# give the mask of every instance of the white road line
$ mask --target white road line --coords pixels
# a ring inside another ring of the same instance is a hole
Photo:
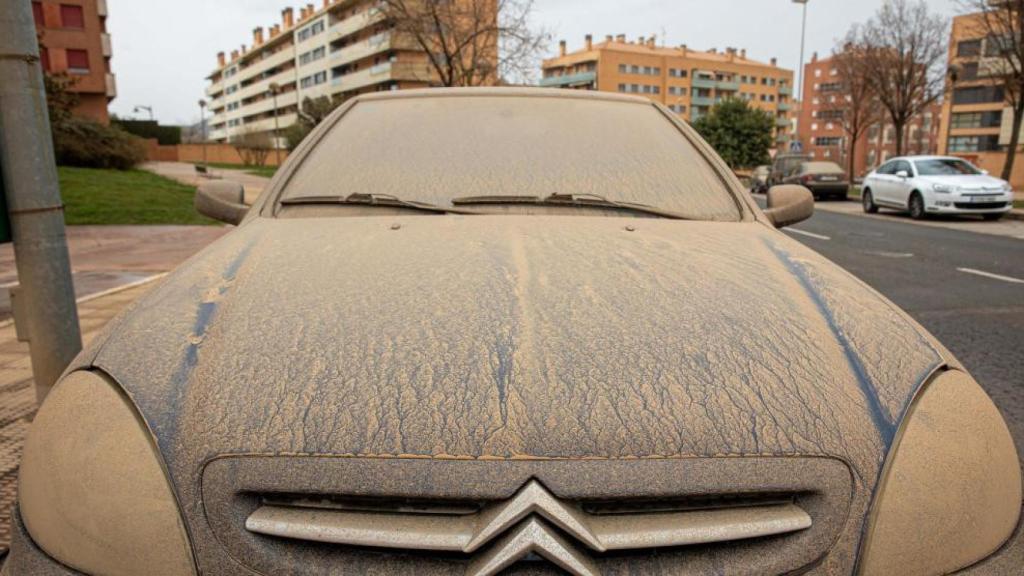
[[[793,233],[821,240],[829,241],[832,237],[817,234],[802,230],[794,228],[784,228],[783,230]]]
[[[978,270],[969,268],[958,268],[957,270],[964,273],[971,274],[1001,281],[1018,284],[1024,284],[1024,279],[1020,279],[996,274]]]

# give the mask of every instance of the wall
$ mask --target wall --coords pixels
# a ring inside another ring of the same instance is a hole
[[[171,146],[160,146],[155,139],[146,140],[146,161],[200,163],[204,161],[203,144],[183,144]],[[234,146],[226,144],[211,144],[206,145],[205,157],[207,163],[220,164],[233,164],[240,165],[244,163],[241,155]],[[266,166],[276,166],[276,153],[272,151],[267,155]],[[287,150],[280,150],[281,162],[287,159],[288,154]]]

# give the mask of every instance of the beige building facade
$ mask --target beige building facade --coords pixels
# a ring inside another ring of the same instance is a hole
[[[686,46],[672,47],[659,46],[655,38],[640,38],[636,41],[628,41],[624,35],[605,37],[604,41],[596,43],[587,35],[583,48],[569,54],[565,42],[560,43],[559,56],[543,61],[542,86],[605,91],[641,95],[663,104],[687,121],[692,121],[707,113],[716,103],[727,98],[742,98],[756,108],[769,112],[776,120],[776,143],[778,148],[784,148],[792,136],[793,86],[793,72],[779,67],[775,59],[765,63],[748,58],[746,51],[728,47],[723,53],[717,50],[701,51],[690,49]]]
[[[425,87],[436,77],[422,52],[408,39],[395,34],[381,13],[375,0],[323,0],[319,5],[309,4],[296,11],[292,8],[283,9],[280,22],[268,28],[255,28],[250,44],[230,52],[218,54],[217,67],[208,77],[207,98],[210,114],[208,140],[227,143],[241,134],[274,132],[275,120],[282,130],[297,121],[300,107],[306,98],[345,97],[370,92]],[[271,92],[272,84],[278,87],[276,98]]]

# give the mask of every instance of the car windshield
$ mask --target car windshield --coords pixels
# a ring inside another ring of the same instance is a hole
[[[845,172],[841,167],[834,163],[830,162],[808,162],[803,165],[802,170],[804,174],[841,174]]]
[[[548,197],[552,195],[600,197],[612,202],[640,204],[698,220],[738,221],[740,216],[736,201],[712,166],[672,121],[647,102],[536,95],[524,91],[523,95],[481,95],[413,96],[362,100],[353,106],[309,153],[289,181],[280,198],[284,206],[309,197],[342,199],[358,195],[398,199],[444,208],[453,207],[453,200],[480,197]],[[472,207],[461,201],[461,207],[487,212],[495,202]],[[556,208],[532,206],[530,214]]]
[[[970,163],[962,160],[951,158],[937,159],[919,160],[915,161],[918,173],[922,176],[943,176],[966,175],[977,175],[982,173]]]

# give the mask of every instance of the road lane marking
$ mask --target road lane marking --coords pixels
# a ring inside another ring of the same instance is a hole
[[[784,230],[792,233],[801,235],[821,240],[829,241],[832,237],[817,234],[806,231],[800,229],[792,228],[784,228]]]
[[[867,254],[874,255],[887,258],[900,259],[912,258],[916,255],[913,253],[888,252],[884,251],[877,251],[875,252],[867,252]]]
[[[1024,284],[1024,279],[1020,279],[996,274],[969,268],[958,268],[957,270],[961,272],[998,280],[1011,283]]]

